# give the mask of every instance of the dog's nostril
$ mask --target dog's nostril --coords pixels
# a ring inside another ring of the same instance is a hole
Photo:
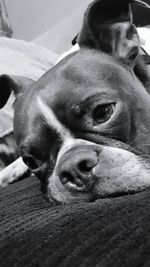
[[[86,173],[90,172],[93,167],[93,166],[92,162],[85,160],[83,160],[83,161],[79,163],[78,167],[79,167],[80,172],[86,172]]]
[[[65,184],[70,181],[70,182],[74,183],[75,181],[74,177],[68,172],[62,172],[60,178],[63,184]]]

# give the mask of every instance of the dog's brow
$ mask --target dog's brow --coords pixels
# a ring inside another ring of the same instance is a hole
[[[68,129],[66,129],[64,125],[62,125],[60,121],[57,118],[52,110],[47,104],[43,102],[41,98],[38,95],[37,100],[37,105],[40,110],[42,115],[43,115],[45,120],[49,127],[54,129],[61,138],[63,142],[64,141],[69,138],[73,139],[73,137]]]

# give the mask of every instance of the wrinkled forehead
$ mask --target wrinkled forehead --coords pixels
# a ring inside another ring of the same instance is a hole
[[[49,94],[49,98],[52,102],[58,99],[59,103],[63,100],[69,100],[73,99],[73,101],[86,98],[99,93],[103,93],[109,95],[117,96],[130,88],[131,90],[130,83],[132,84],[133,74],[127,68],[123,66],[118,62],[110,56],[105,54],[89,50],[87,49],[79,52],[63,64],[63,62],[59,63],[53,70],[50,74],[51,76],[50,82],[46,84],[45,88]]]

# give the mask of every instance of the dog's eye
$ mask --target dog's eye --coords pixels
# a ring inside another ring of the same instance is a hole
[[[96,123],[103,123],[109,120],[113,114],[115,109],[115,104],[104,104],[102,105],[98,105],[93,111],[93,118]]]

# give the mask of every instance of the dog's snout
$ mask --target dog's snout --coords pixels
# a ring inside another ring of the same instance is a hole
[[[70,190],[82,191],[86,191],[90,189],[94,181],[93,180],[92,173],[92,169],[96,166],[98,158],[97,156],[97,152],[86,149],[77,148],[77,149],[70,150],[69,152],[64,155],[63,156],[60,160],[59,164],[57,168],[57,173],[63,185],[68,187],[67,188]]]

